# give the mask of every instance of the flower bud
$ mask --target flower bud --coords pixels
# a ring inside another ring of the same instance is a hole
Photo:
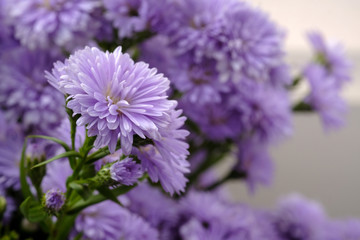
[[[64,193],[59,190],[51,189],[44,195],[43,201],[43,205],[50,214],[55,214],[61,210],[65,202],[65,197]]]

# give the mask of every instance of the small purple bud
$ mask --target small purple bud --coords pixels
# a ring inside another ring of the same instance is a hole
[[[64,204],[66,199],[65,198],[64,193],[59,190],[51,189],[45,194],[44,199],[44,204],[47,209],[51,211],[57,212],[61,209]]]
[[[126,159],[117,162],[113,164],[110,168],[110,174],[112,179],[122,184],[127,186],[132,185],[136,182],[137,182],[137,179],[141,177],[143,173],[142,168],[141,170],[141,165],[138,164],[130,158],[124,158]]]

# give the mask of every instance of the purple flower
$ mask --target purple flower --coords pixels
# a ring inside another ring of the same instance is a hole
[[[35,51],[31,51],[22,47],[18,47],[5,52],[0,59],[0,78],[2,79],[0,83],[0,106],[6,110],[6,117],[9,119],[21,120],[21,122],[26,131],[42,131],[56,127],[60,124],[60,119],[64,118],[66,113],[62,107],[64,104],[64,97],[51,86],[47,82],[44,76],[44,71],[50,69],[53,61],[59,59],[59,55],[55,52],[47,52],[39,50]]]
[[[324,239],[324,233],[325,215],[322,208],[318,203],[310,201],[298,195],[291,195],[284,199],[279,203],[277,211],[275,212],[274,223],[275,228],[280,238],[285,240],[290,239],[315,240]]]
[[[139,148],[138,156],[142,163],[143,169],[148,172],[150,179],[154,182],[160,182],[164,189],[171,194],[175,192],[179,193],[184,190],[187,180],[184,174],[189,173],[189,164],[186,160],[189,153],[188,150],[189,145],[184,141],[189,132],[181,128],[187,118],[180,116],[182,112],[181,110],[175,110],[176,104],[174,104],[171,110],[166,117],[169,124],[166,129],[160,129],[161,139],[154,140],[154,145],[149,145]]]
[[[167,99],[166,92],[169,87],[169,81],[160,74],[156,74],[156,69],[149,69],[147,64],[142,62],[134,63],[128,54],[123,54],[120,47],[112,53],[105,53],[96,48],[87,48],[78,51],[63,63],[57,62],[53,70],[53,74],[47,73],[47,77],[51,83],[65,93],[69,94],[68,107],[81,116],[76,123],[81,126],[87,125],[89,136],[97,136],[94,145],[97,149],[107,145],[112,154],[115,150],[119,137],[121,141],[121,146],[124,154],[130,154],[133,141],[133,135],[136,134],[143,138],[147,137],[154,140],[162,138],[158,129],[165,128],[169,124],[166,120],[167,113],[174,103]]]
[[[141,168],[141,165],[132,160],[132,158],[126,158],[122,160],[114,163],[110,168],[110,170],[111,178],[115,181],[128,186],[132,185],[137,182],[138,178],[142,176],[143,172]]]
[[[170,35],[172,44],[179,54],[190,54],[195,63],[199,63],[206,58],[214,60],[216,68],[219,74],[219,81],[224,82],[231,79],[235,82],[239,81],[245,75],[252,78],[260,80],[267,80],[270,69],[277,66],[281,63],[283,54],[282,47],[282,43],[283,35],[264,13],[252,7],[245,2],[212,0],[210,1],[186,0],[181,3],[178,11],[183,15],[176,19],[179,23]]]
[[[81,212],[76,219],[75,224],[75,229],[78,233],[82,232],[85,239],[101,240],[110,239],[123,239],[136,240],[140,239],[149,240],[153,240],[158,239],[158,232],[148,224],[148,223],[138,216],[133,214],[111,201],[105,201],[98,204],[88,207]]]
[[[342,87],[344,83],[345,83],[351,80],[350,73],[351,65],[348,59],[346,58],[343,47],[340,43],[335,43],[331,44],[325,41],[325,40],[321,34],[317,32],[308,32],[308,38],[314,50],[316,55],[315,57],[318,63],[322,64],[326,70],[326,71],[331,77],[330,79],[335,82],[336,87]]]
[[[229,138],[236,139],[241,133],[243,129],[240,123],[240,115],[238,111],[232,107],[229,103],[229,97],[225,97],[220,103],[208,103],[202,106],[197,106],[190,102],[185,99],[181,100],[180,105],[181,108],[184,109],[185,115],[187,116],[198,125],[203,133],[209,138],[213,140],[223,140]]]
[[[248,81],[244,81],[239,86],[239,93],[231,100],[239,113],[244,133],[249,135],[261,142],[267,142],[276,141],[292,134],[292,127],[291,110],[288,96],[284,89],[279,89],[263,84],[255,83],[257,82]]]
[[[136,152],[142,164],[142,168],[147,172],[152,182],[160,182],[164,190],[172,194],[175,192],[179,193],[185,190],[185,187],[187,180],[184,174],[189,172],[188,168],[189,164],[185,161],[181,162],[172,161],[172,159],[168,159],[164,158],[159,152],[155,146],[151,145],[146,146],[142,147]]]
[[[335,128],[342,126],[344,122],[343,116],[347,109],[345,102],[343,100],[339,94],[339,89],[335,84],[332,77],[327,74],[325,69],[317,64],[312,64],[307,67],[304,72],[304,76],[306,77],[310,84],[310,93],[305,100],[306,103],[310,104],[312,108],[319,113],[324,126],[326,129]]]
[[[118,34],[120,38],[126,37],[130,37],[136,32],[142,31],[146,29],[150,20],[150,16],[151,0],[104,0],[104,5],[107,11],[106,14],[107,18],[113,22],[114,27],[118,28]]]
[[[118,30],[118,36],[121,38],[129,37],[131,38],[135,33],[140,32],[145,30],[149,30],[154,32],[158,31],[162,31],[165,27],[164,25],[171,25],[168,19],[164,20],[164,15],[167,15],[169,10],[172,12],[173,6],[173,0],[103,0],[106,11],[105,15],[108,20],[112,21],[113,26]]]
[[[243,206],[230,204],[215,193],[207,192],[190,192],[181,202],[181,207],[180,211],[183,215],[183,219],[185,220],[179,229],[182,239],[230,239],[228,240],[237,239],[251,240],[264,239],[263,234],[256,221],[257,221],[256,217],[251,210]]]
[[[327,232],[329,236],[327,240],[339,240],[337,239],[344,240],[356,240],[360,238],[360,220],[358,219],[346,219],[348,220],[333,221],[328,225]]]
[[[5,125],[1,125],[0,144],[0,183],[1,187],[5,189],[11,187],[16,190],[20,189],[19,171],[19,167],[21,156],[22,147],[24,142],[23,133],[18,125],[9,123],[4,120],[4,117],[0,111],[0,122]]]
[[[64,193],[58,190],[52,189],[48,191],[47,191],[44,197],[44,205],[49,211],[56,212],[60,211],[64,204],[66,199]]]
[[[138,186],[132,190],[126,195],[129,199],[130,203],[128,207],[131,211],[143,217],[147,221],[154,227],[162,230],[162,234],[169,228],[174,227],[178,219],[178,211],[177,213],[178,206],[177,202],[163,194],[160,189],[152,187],[148,183],[143,183]],[[143,197],[146,196],[146,198]]]
[[[250,139],[242,141],[238,145],[238,151],[237,156],[238,160],[236,166],[236,170],[241,173],[245,174],[246,180],[249,190],[253,193],[257,184],[269,185],[272,181],[274,169],[272,160],[268,152],[267,146],[262,143]]]
[[[65,160],[57,160],[46,165],[47,169],[46,170],[46,174],[42,182],[42,188],[43,192],[46,192],[52,189],[58,190],[58,191],[62,192],[66,192],[66,183],[67,179],[71,174],[72,176],[72,169],[71,169],[68,161],[64,159]]]
[[[55,45],[60,47],[64,47],[71,50],[78,46],[88,43],[91,38],[93,38],[102,24],[94,17],[94,12],[102,6],[100,0],[82,0],[78,1],[62,0],[49,1],[35,0],[30,0],[25,2],[20,0],[8,0],[9,8],[7,13],[7,17],[15,29],[15,37],[21,41],[22,45],[29,47],[30,49],[41,48],[48,48]]]

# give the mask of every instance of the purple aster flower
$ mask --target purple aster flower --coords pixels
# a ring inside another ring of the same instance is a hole
[[[317,32],[311,32],[308,34],[308,38],[315,52],[316,56],[316,60],[326,68],[327,72],[331,77],[332,81],[334,81],[336,86],[339,87],[343,86],[343,84],[351,80],[350,73],[351,65],[348,59],[346,58],[343,47],[340,43],[335,42],[331,44],[331,43],[326,42],[322,35]]]
[[[156,69],[149,69],[147,64],[142,62],[134,63],[128,54],[122,54],[120,46],[112,53],[105,53],[96,48],[87,48],[78,51],[63,63],[57,62],[53,70],[53,74],[47,73],[47,77],[51,83],[65,93],[69,94],[68,107],[81,116],[76,123],[81,126],[87,125],[89,136],[97,136],[94,145],[97,149],[107,145],[112,154],[115,150],[119,137],[121,141],[121,146],[124,154],[130,154],[133,141],[133,135],[136,134],[143,138],[160,139],[159,128],[167,128],[166,113],[173,106],[173,102],[167,99],[166,92],[169,87],[169,80],[160,74],[156,74]]]
[[[164,15],[166,15],[169,10],[173,9],[173,0],[103,0],[106,11],[105,15],[108,20],[112,21],[113,26],[118,29],[118,36],[121,38],[128,37],[132,37],[135,33],[140,32],[146,30],[155,31],[159,31],[163,30],[165,23],[169,25],[170,23],[164,19]]]
[[[334,83],[332,77],[327,74],[325,69],[317,64],[313,64],[308,66],[304,71],[304,75],[307,79],[310,85],[310,93],[304,101],[309,104],[319,113],[324,126],[327,129],[341,127],[344,123],[344,113],[346,113],[347,108],[345,103],[339,94],[339,89]]]
[[[268,80],[269,71],[273,68],[282,64],[283,50],[283,41],[284,35],[273,22],[270,21],[267,15],[258,9],[248,6],[243,2],[235,2],[229,7],[224,20],[224,29],[217,41],[210,47],[212,56],[219,62],[217,67],[219,72],[223,73],[221,78],[226,77],[228,71],[234,82],[242,78],[238,76],[241,72],[247,76],[256,80]]]
[[[58,191],[62,192],[66,192],[66,182],[68,177],[72,175],[73,172],[67,160],[60,160],[60,159],[45,165],[47,166],[45,178],[44,176],[42,183],[42,188],[43,192],[46,192],[52,189],[58,190]]]
[[[238,239],[251,240],[264,239],[261,230],[257,224],[257,220],[252,211],[244,206],[230,204],[215,193],[195,192],[190,192],[181,202],[181,212],[185,221],[179,229],[183,239],[220,239],[233,240]]]
[[[111,201],[105,201],[89,207],[83,210],[78,216],[75,222],[75,231],[83,233],[83,238],[97,240],[114,239],[123,239],[136,240],[140,239],[149,240],[153,240],[158,239],[158,232],[148,224],[148,223],[138,216],[133,214]]]
[[[160,189],[152,187],[148,183],[143,183],[138,186],[132,190],[126,195],[129,199],[130,203],[128,207],[130,211],[131,211],[143,217],[147,221],[151,224],[151,226],[161,230],[161,235],[164,235],[169,228],[174,227],[177,222],[178,218],[178,211],[177,213],[178,206],[177,202],[163,194]],[[143,197],[146,196],[146,198]]]
[[[231,107],[228,101],[230,97],[224,97],[220,103],[208,103],[202,106],[197,106],[183,98],[180,102],[180,106],[184,111],[185,115],[187,116],[198,125],[203,133],[209,138],[215,140],[223,140],[227,138],[231,138],[235,139],[240,135],[243,129],[240,123],[240,117],[239,113],[235,109]]]
[[[8,3],[4,1],[1,1],[0,4],[0,56],[10,48],[17,46],[17,43],[13,37],[13,30],[8,24],[8,22],[5,16],[8,10]]]
[[[191,55],[191,59],[194,59],[195,63],[200,63],[205,57],[216,61],[215,67],[219,74],[219,81],[224,82],[230,79],[236,82],[241,79],[243,75],[259,80],[267,80],[270,69],[277,66],[281,63],[283,54],[282,47],[282,43],[283,35],[264,13],[252,7],[245,2],[212,0],[210,1],[186,0],[179,4],[179,11],[183,16],[178,18],[179,24],[170,35],[172,44],[179,54]]]
[[[44,196],[44,205],[48,210],[52,212],[56,212],[60,211],[64,204],[66,199],[64,193],[60,191],[55,189],[50,189],[52,190],[47,191],[45,195]]]
[[[257,142],[251,139],[242,141],[238,145],[238,149],[237,156],[238,160],[236,166],[237,171],[238,171],[246,176],[246,182],[251,193],[253,193],[257,184],[269,185],[272,181],[274,169],[272,160],[268,152],[267,146],[262,143]]]
[[[150,19],[151,0],[104,0],[104,5],[107,11],[106,14],[107,18],[112,21],[114,26],[118,29],[118,34],[120,38],[131,37],[135,32],[139,32],[145,30],[148,26]]]
[[[360,239],[360,220],[358,219],[349,219],[347,220],[335,221],[330,224],[328,230],[332,234],[331,230],[334,229],[338,230],[338,234],[334,234],[328,238],[330,239],[328,240],[337,240],[335,239],[344,240],[356,240]]]
[[[291,239],[311,240],[315,240],[324,239],[324,233],[325,215],[322,208],[318,203],[310,201],[298,195],[291,195],[280,202],[274,217],[274,225],[277,232],[280,238],[284,240]]]
[[[160,153],[155,146],[151,145],[147,145],[139,148],[137,152],[138,157],[141,161],[143,169],[147,172],[152,182],[160,182],[164,190],[172,194],[175,192],[179,193],[185,190],[185,187],[187,180],[184,174],[189,172],[188,168],[188,164],[186,161],[182,162],[176,162],[169,159],[164,158]]]
[[[7,17],[15,29],[15,37],[21,41],[22,45],[29,47],[30,49],[41,48],[48,48],[55,45],[60,47],[64,47],[70,50],[88,43],[91,38],[94,37],[101,25],[93,15],[96,10],[102,6],[100,0],[82,0],[78,1],[62,0],[57,0],[51,1],[45,0],[31,0],[27,1],[15,0],[7,0],[9,3],[9,10],[7,13]]]
[[[60,57],[57,53],[52,53],[39,50],[37,51],[31,51],[23,47],[19,47],[10,50],[3,54],[0,60],[0,106],[6,110],[6,115],[8,119],[12,119],[21,120],[22,125],[26,131],[41,131],[54,128],[60,124],[60,119],[64,118],[66,114],[63,107],[64,103],[64,97],[51,86],[47,82],[44,76],[44,71],[51,68],[51,63]]]
[[[169,46],[169,40],[167,36],[161,35],[157,35],[147,40],[139,46],[141,55],[139,56],[140,60],[149,63],[150,67],[158,68],[158,71],[165,74],[165,76],[169,76],[169,69],[176,69],[179,65],[178,61],[175,60],[174,52]],[[163,49],[160,51],[156,50],[158,49]],[[173,81],[172,79],[169,80]]]
[[[292,124],[290,102],[287,93],[282,89],[275,88],[264,84],[261,84],[250,81],[243,81],[239,87],[239,93],[231,100],[239,113],[240,114],[241,122],[245,134],[250,134],[251,136],[259,141],[264,142],[276,141],[292,134]]]
[[[139,148],[138,156],[142,163],[143,169],[148,172],[150,179],[154,182],[160,182],[164,189],[171,194],[175,192],[179,193],[184,190],[187,180],[184,174],[189,173],[189,164],[186,159],[189,153],[188,150],[189,145],[184,141],[189,132],[181,128],[187,118],[180,116],[182,112],[181,110],[175,110],[176,104],[173,104],[172,109],[166,116],[168,122],[170,123],[166,129],[160,129],[161,139],[154,140],[154,145],[149,145]]]
[[[120,160],[124,155],[121,149],[119,149],[119,150],[101,159],[100,159],[94,163],[95,169],[97,171],[98,171],[102,168],[101,167],[108,163],[111,163]]]
[[[20,190],[19,170],[19,166],[21,157],[21,153],[24,140],[23,133],[18,125],[9,123],[4,120],[4,117],[0,111],[0,121],[5,125],[1,125],[2,133],[0,136],[0,184],[3,189],[12,187],[16,190]]]
[[[132,158],[126,158],[122,160],[117,162],[116,162],[110,167],[110,171],[111,177],[114,181],[121,183],[120,184],[129,186],[132,185],[137,182],[138,178],[142,176],[143,172],[141,168],[141,165],[132,160]]]

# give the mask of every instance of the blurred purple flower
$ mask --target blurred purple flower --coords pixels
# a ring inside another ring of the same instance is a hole
[[[277,210],[274,215],[274,225],[277,232],[281,240],[293,239],[310,240],[315,240],[324,239],[324,233],[325,215],[322,208],[318,203],[310,201],[298,195],[291,195],[280,201]]]
[[[62,107],[65,103],[64,98],[61,93],[57,92],[53,87],[48,84],[44,75],[44,71],[50,69],[52,62],[59,59],[61,55],[55,52],[47,52],[39,50],[35,51],[31,51],[22,47],[17,47],[2,54],[0,61],[0,106],[6,110],[6,117],[14,121],[20,120],[25,130],[30,132],[43,131],[57,127],[60,123],[60,119],[64,118],[66,114]]]
[[[308,32],[308,38],[314,50],[316,55],[315,60],[325,68],[327,73],[331,76],[328,81],[334,81],[336,87],[342,87],[344,83],[345,83],[351,80],[350,72],[351,68],[350,61],[346,58],[343,47],[340,43],[335,43],[331,44],[325,41],[325,40],[321,34],[317,32]]]
[[[19,126],[15,124],[9,123],[5,120],[3,115],[0,111],[0,122],[2,123],[1,127],[0,136],[0,182],[1,188],[5,189],[11,187],[16,190],[20,190],[20,178],[19,166],[21,157],[21,153],[24,139],[23,134]]]
[[[268,147],[264,144],[250,139],[242,141],[238,145],[237,160],[236,169],[238,172],[244,174],[248,188],[253,194],[257,184],[269,185],[272,181],[274,170],[273,162],[268,152]]]
[[[62,191],[60,192],[65,192],[67,191],[66,186],[66,182],[68,177],[72,175],[73,172],[70,166],[68,161],[64,159],[65,160],[57,160],[46,165],[47,169],[46,170],[46,174],[42,182],[42,188],[43,192],[46,192],[52,189]]]
[[[126,195],[129,199],[130,203],[128,207],[131,211],[141,216],[152,225],[151,226],[161,230],[162,235],[168,228],[173,227],[176,223],[178,219],[178,214],[177,210],[178,206],[177,202],[163,194],[160,189],[152,187],[148,183],[143,183],[138,186],[132,190]],[[144,196],[148,196],[145,199]]]
[[[55,45],[61,48],[64,47],[70,50],[88,43],[96,34],[102,24],[93,16],[95,11],[101,7],[101,1],[97,0],[82,0],[78,1],[64,0],[51,0],[53,1],[33,0],[26,1],[18,0],[6,0],[9,6],[6,16],[15,29],[15,37],[21,41],[22,45],[26,46],[31,49],[40,48],[49,48]]]
[[[312,64],[307,67],[304,72],[304,76],[306,77],[310,84],[310,93],[305,100],[306,103],[310,104],[312,108],[319,113],[324,126],[327,129],[341,127],[344,123],[344,113],[346,113],[347,108],[345,103],[339,94],[339,89],[334,83],[332,77],[327,74],[324,68],[316,64]]]
[[[207,239],[216,239],[233,240],[237,239],[250,240],[264,239],[264,236],[256,221],[256,217],[251,210],[243,206],[231,204],[218,196],[215,192],[196,192],[192,191],[180,202],[181,206],[180,211],[182,213],[184,221],[183,222],[179,229],[182,239],[194,239],[198,240]]]
[[[96,240],[115,239],[113,240],[119,239],[136,240],[140,239],[149,240],[153,240],[158,239],[158,232],[148,224],[145,220],[121,207],[115,203],[110,201],[105,201],[89,207],[83,210],[77,217],[75,223],[75,230],[79,233],[83,233],[83,238]]]
[[[241,80],[243,75],[259,80],[267,80],[270,69],[279,65],[282,61],[283,52],[282,45],[283,33],[277,29],[277,26],[269,20],[266,14],[252,7],[247,2],[210,0],[212,1],[185,0],[179,3],[179,11],[183,16],[175,18],[179,23],[170,35],[172,44],[179,54],[189,54],[195,63],[199,63],[206,58],[214,60],[216,68],[219,74],[219,81],[224,82],[231,79],[235,82]]]

